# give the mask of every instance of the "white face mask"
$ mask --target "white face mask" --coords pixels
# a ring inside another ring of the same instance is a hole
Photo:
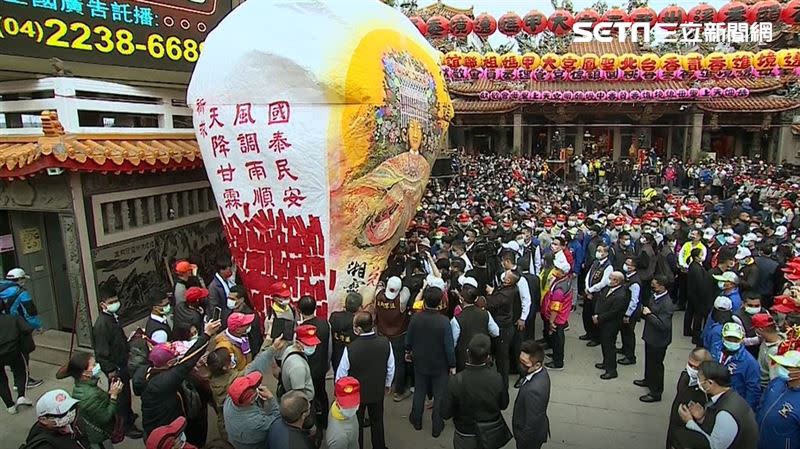
[[[687,375],[689,376],[690,380],[689,384],[692,385],[696,385],[698,382],[698,369],[694,368],[687,363],[686,368]]]
[[[595,255],[596,259],[601,260],[605,258],[605,254],[599,251],[596,251]]]
[[[340,407],[340,411],[342,415],[346,418],[353,418],[357,413],[359,407],[351,408],[348,409]]]
[[[232,299],[227,299],[226,303],[227,307],[227,308],[232,310],[235,309],[236,305],[236,301]]]

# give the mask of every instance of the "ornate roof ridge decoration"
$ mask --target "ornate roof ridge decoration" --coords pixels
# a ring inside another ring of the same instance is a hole
[[[800,107],[800,101],[779,96],[769,95],[771,96],[757,96],[738,98],[729,98],[713,99],[697,102],[697,107],[708,112],[733,113],[748,113],[752,112],[767,113],[781,112],[795,109]]]
[[[470,7],[465,9],[456,8],[443,3],[442,0],[437,0],[436,2],[427,6],[420,8],[415,11],[415,14],[427,20],[429,18],[436,15],[439,15],[449,19],[458,14],[464,14],[471,18],[474,18],[474,7]]]
[[[455,98],[453,101],[454,110],[460,114],[487,114],[506,113],[515,111],[524,105],[521,103],[510,101],[497,101],[491,102],[476,100]]]
[[[779,78],[773,77],[764,77],[752,79],[742,78],[723,80],[710,80],[702,82],[702,85],[706,87],[712,87],[716,86],[724,88],[730,87],[739,88],[743,87],[749,89],[751,93],[765,93],[774,91],[797,81],[797,77],[790,75],[784,75]]]
[[[201,154],[194,134],[150,134],[146,135],[128,134],[66,134],[54,111],[43,111],[42,115],[43,137],[7,137],[0,145],[0,178],[25,178],[47,168],[61,168],[81,172],[142,173],[146,172],[191,169],[202,166]]]

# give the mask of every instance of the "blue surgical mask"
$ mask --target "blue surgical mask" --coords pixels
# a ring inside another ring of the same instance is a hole
[[[779,365],[777,365],[773,371],[775,379],[776,378],[778,378],[788,382],[790,379],[790,374],[788,370],[788,369],[783,366]]]
[[[314,354],[316,350],[316,346],[304,346],[303,350],[306,356],[310,356]]]
[[[102,372],[101,367],[99,363],[95,363],[95,364],[92,370],[92,377],[95,378],[99,378]]]
[[[723,344],[726,349],[731,352],[735,352],[739,350],[741,347],[741,343],[736,343],[727,341],[723,341]]]

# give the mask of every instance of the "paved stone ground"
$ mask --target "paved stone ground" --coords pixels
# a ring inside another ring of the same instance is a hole
[[[602,359],[599,347],[589,348],[576,338],[583,333],[579,309],[573,313],[571,330],[567,332],[565,371],[551,372],[552,388],[549,412],[552,438],[544,447],[556,449],[590,449],[613,448],[617,449],[660,448],[664,446],[670,404],[674,396],[674,385],[692,347],[689,339],[681,335],[683,314],[677,312],[673,319],[673,343],[669,348],[665,362],[666,367],[664,400],[657,404],[643,404],[637,398],[648,391],[632,384],[633,380],[643,377],[644,360],[642,340],[637,340],[637,364],[632,366],[619,366],[620,378],[608,381],[599,380],[600,372],[593,365]],[[437,440],[430,436],[430,412],[426,413],[422,431],[416,433],[407,421],[411,403],[409,399],[400,403],[386,402],[386,438],[389,449],[435,449],[452,447],[452,423],[448,423],[444,432]],[[11,416],[1,409],[0,437],[5,443],[2,447],[16,448],[23,441],[34,419],[34,411],[23,408],[19,415]],[[29,398],[35,401],[44,392],[54,388],[64,388],[71,392],[72,383],[68,380],[57,381],[54,377],[56,367],[32,361],[33,377],[48,379],[46,383],[29,394]],[[127,440],[117,447],[125,449],[143,448],[142,442]],[[516,391],[511,388],[511,404],[505,414],[509,425]],[[210,438],[216,437],[215,427],[212,423]],[[637,325],[637,335],[641,335],[642,324]],[[515,448],[513,440],[506,448]],[[542,325],[537,322],[537,334]],[[211,411],[210,420],[216,419]],[[133,406],[138,409],[138,399]]]

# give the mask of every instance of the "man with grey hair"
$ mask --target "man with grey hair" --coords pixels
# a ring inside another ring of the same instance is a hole
[[[606,380],[617,378],[616,337],[619,332],[621,323],[628,304],[627,292],[623,287],[625,277],[622,272],[615,271],[610,275],[609,284],[600,294],[595,306],[595,313],[592,317],[593,323],[598,326],[603,357],[602,363],[596,363],[595,367],[605,371],[599,378]]]
[[[687,365],[681,373],[676,388],[677,392],[674,400],[672,404],[666,443],[666,449],[672,448],[674,443],[674,434],[676,430],[684,428],[685,426],[678,412],[679,405],[694,402],[702,404],[706,402],[706,397],[704,392],[699,388],[698,381],[698,369],[701,363],[707,361],[711,361],[712,357],[709,351],[702,347],[698,347],[691,351],[688,358]]]
[[[293,390],[284,394],[281,398],[279,409],[281,418],[275,421],[270,427],[267,447],[276,448],[309,449],[316,449],[312,441],[303,429],[303,425],[311,411],[310,402],[302,392],[297,390]]]

